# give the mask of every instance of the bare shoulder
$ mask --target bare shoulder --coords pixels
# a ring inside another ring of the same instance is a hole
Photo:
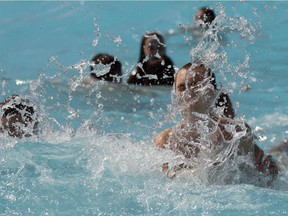
[[[155,137],[154,142],[155,145],[160,148],[165,148],[164,145],[165,144],[167,143],[170,133],[171,135],[172,129],[173,128],[169,128],[167,129],[166,129],[162,131]]]

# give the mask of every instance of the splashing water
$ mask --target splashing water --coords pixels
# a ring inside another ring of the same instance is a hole
[[[92,44],[93,46],[97,46],[98,43],[101,37],[100,25],[99,25],[96,23],[94,23],[94,26],[96,30],[93,32],[96,37],[93,41]],[[94,20],[95,21],[96,21],[95,17]]]
[[[182,169],[181,164],[189,168],[189,172],[193,172],[193,175],[199,178],[200,182],[207,184],[210,183],[216,184],[239,183],[253,183],[257,185],[267,185],[272,179],[264,177],[263,181],[259,182],[260,176],[256,168],[253,164],[253,159],[249,155],[243,156],[238,155],[242,144],[240,140],[247,139],[253,139],[253,135],[246,132],[246,127],[243,121],[238,125],[234,125],[230,123],[224,126],[220,122],[219,118],[215,120],[209,114],[201,114],[190,111],[201,107],[201,112],[204,109],[207,97],[210,93],[206,86],[196,90],[190,90],[197,88],[186,83],[187,90],[174,98],[171,108],[172,115],[176,117],[179,113],[183,114],[181,120],[174,119],[176,126],[172,127],[172,134],[169,139],[168,148],[173,150],[179,155],[184,156],[185,160],[180,163],[180,165],[172,166],[168,172],[174,179],[177,171]],[[256,30],[244,17],[237,18],[229,17],[225,14],[224,9],[221,4],[218,4],[220,15],[208,26],[200,26],[203,35],[197,46],[190,51],[192,68],[203,64],[207,67],[211,68],[212,72],[217,71],[226,81],[228,76],[235,80],[240,79],[242,84],[247,82],[249,75],[249,64],[250,54],[244,49],[244,58],[243,62],[237,61],[236,65],[228,61],[228,54],[225,48],[231,46],[228,41],[226,44],[221,44],[221,34],[224,30],[232,31],[239,34],[242,39],[248,39],[248,43],[253,44],[255,40],[254,34]],[[225,132],[220,132],[219,137],[217,134],[221,127],[225,127],[226,131],[232,135],[233,140],[227,140],[224,135]],[[220,91],[229,92],[233,92],[228,81],[225,88],[222,85]],[[224,116],[223,110],[218,110],[219,116]],[[235,129],[239,126],[244,129],[239,132]],[[186,91],[193,91],[198,92],[190,95]],[[233,42],[233,50],[238,46]],[[192,71],[191,77],[195,76]],[[188,79],[189,72],[186,78]],[[178,170],[177,166],[180,166]]]
[[[122,41],[121,36],[120,35],[115,37],[111,37],[108,33],[106,33],[107,37],[115,43],[117,44],[117,48],[118,47],[121,45]]]
[[[237,144],[236,138],[245,135],[234,132],[235,142],[227,148],[209,149],[209,142],[201,146],[203,156],[196,160],[190,160],[169,150],[159,152],[152,143],[159,129],[168,127],[182,119],[176,112],[175,99],[170,106],[171,87],[139,87],[100,82],[86,86],[81,83],[88,73],[88,69],[92,64],[88,59],[96,52],[116,47],[115,53],[125,62],[126,71],[124,77],[131,72],[137,59],[139,38],[132,35],[125,36],[125,26],[133,26],[133,35],[139,35],[155,27],[148,24],[147,19],[160,29],[159,23],[168,29],[171,17],[177,20],[177,8],[182,13],[200,3],[187,7],[188,2],[182,4],[170,2],[152,2],[159,5],[151,7],[150,3],[135,2],[132,6],[127,2],[122,2],[130,11],[119,11],[118,2],[114,2],[113,6],[107,3],[97,3],[97,7],[91,2],[81,2],[82,9],[78,11],[78,2],[41,3],[44,8],[51,4],[58,4],[48,11],[43,10],[37,14],[37,21],[42,13],[57,21],[58,30],[52,31],[55,36],[62,29],[72,28],[65,40],[70,41],[69,48],[44,52],[51,57],[47,68],[40,67],[36,69],[39,75],[36,79],[22,80],[15,76],[15,80],[20,80],[14,90],[10,80],[5,79],[5,85],[2,89],[6,96],[12,92],[22,92],[36,106],[41,133],[35,137],[16,139],[0,133],[1,144],[0,149],[0,214],[7,215],[187,215],[263,215],[271,214],[287,215],[287,176],[283,175],[279,181],[270,188],[255,187],[260,183],[252,179],[255,172],[249,165],[242,165],[250,159],[243,155],[234,160],[229,157],[235,153]],[[242,86],[250,84],[253,80],[251,68],[254,53],[249,52],[244,44],[254,45],[258,28],[242,15],[240,18],[228,16],[227,8],[217,3],[218,15],[212,26],[205,32],[198,44],[190,52],[191,61],[201,60],[215,72],[217,80],[223,82],[219,89],[229,93],[238,88],[242,93]],[[285,124],[286,115],[280,110],[274,121],[275,113],[271,107],[268,114],[260,118],[247,108],[248,123],[264,129],[256,131],[267,138],[280,136],[277,129]],[[176,169],[176,178],[172,179],[174,169],[167,173],[162,172],[162,164],[167,162],[171,168],[187,161],[198,166],[194,169]],[[90,45],[80,45],[83,52],[80,58],[87,59],[72,58],[69,51],[82,39]],[[35,35],[47,34],[49,29],[42,21],[28,28]],[[32,17],[21,13],[31,10],[21,8],[18,12],[22,17],[11,29],[20,29]],[[131,19],[134,13],[141,17],[143,12],[135,9],[135,5],[151,12],[145,20]],[[248,97],[247,104],[251,104],[260,94],[253,97],[248,93],[239,94],[239,97]],[[129,14],[129,21],[125,20],[125,16],[119,16],[119,26],[112,18],[116,13],[121,14]],[[198,121],[199,132],[207,131],[207,125]],[[71,15],[78,12],[82,15],[67,23]],[[233,39],[224,41],[226,34],[233,34]],[[106,73],[105,67],[97,69],[100,75]],[[99,30],[104,29],[106,22],[110,24],[104,34]],[[79,26],[83,27],[75,37],[73,33]],[[106,17],[101,17],[104,11],[113,11]],[[21,61],[21,71],[29,72]],[[246,105],[237,101],[239,110]],[[257,6],[257,14],[261,17],[261,7]],[[92,19],[98,12],[101,19]],[[83,18],[89,28],[84,30]],[[14,39],[13,48],[20,45]],[[42,60],[34,59],[31,66]],[[106,35],[110,43],[100,43],[105,40]],[[33,32],[36,26],[41,26],[40,30]],[[265,10],[272,10],[273,6],[268,6]],[[91,19],[86,20],[90,10]],[[179,58],[186,59],[186,55],[180,55]],[[53,37],[42,41],[53,41]],[[167,40],[167,51],[171,41]],[[177,63],[177,49],[174,54]],[[69,54],[68,60],[62,57]],[[171,110],[166,111],[169,103]],[[86,16],[80,13],[84,9]],[[4,29],[0,35],[6,35]],[[36,59],[39,53],[33,53]],[[165,10],[173,5],[172,10]],[[164,17],[169,13],[169,19]],[[65,21],[65,27],[60,25]],[[103,5],[100,10],[98,4]],[[75,5],[70,9],[71,3]],[[268,92],[263,88],[264,94]],[[143,25],[145,29],[139,29]]]
[[[225,14],[224,8],[219,2],[217,5],[219,8],[219,14],[208,28],[203,34],[200,42],[190,52],[192,63],[202,62],[209,67],[218,74],[222,76],[220,77],[225,81],[231,77],[232,77],[235,83],[240,83],[239,87],[249,83],[249,77],[251,73],[249,70],[249,63],[250,55],[246,49],[242,51],[244,58],[241,63],[241,59],[237,59],[236,66],[234,62],[229,62],[227,50],[228,47],[232,47],[232,51],[238,48],[235,41],[227,42],[223,45],[221,42],[223,36],[223,32],[238,33],[242,40],[247,39],[252,46],[255,41],[255,36],[256,30],[254,26],[248,22],[247,18],[241,17],[230,17]],[[222,88],[227,92],[233,92],[231,84],[227,83]]]

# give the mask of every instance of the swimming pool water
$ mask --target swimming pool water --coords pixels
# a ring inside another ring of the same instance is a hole
[[[230,68],[221,62],[229,72],[221,74],[219,69],[216,74],[217,82],[231,91],[231,99],[237,109],[237,115],[242,117],[248,122],[259,139],[258,143],[267,154],[270,148],[288,136],[287,70],[288,44],[286,43],[288,12],[288,3],[284,2],[255,1],[219,2],[126,1],[74,2],[69,1],[41,2],[11,2],[5,1],[0,3],[0,11],[2,15],[0,22],[0,60],[1,100],[14,93],[28,96],[37,106],[40,115],[42,133],[37,137],[17,140],[0,133],[0,215],[284,215],[288,215],[287,171],[284,167],[277,181],[270,188],[258,187],[252,184],[234,184],[230,185],[208,184],[186,173],[173,180],[160,171],[163,162],[178,161],[172,153],[158,151],[153,144],[153,138],[159,131],[172,123],[169,109],[172,87],[140,87],[102,83],[98,83],[90,87],[81,87],[77,81],[81,75],[90,73],[86,63],[95,53],[106,52],[116,55],[123,65],[124,80],[128,77],[138,59],[141,37],[147,31],[157,30],[164,34],[182,24],[193,24],[193,16],[199,7],[210,6],[219,14],[226,14],[222,18],[230,28],[224,33],[225,40],[219,50],[225,51]],[[178,69],[191,60],[190,51],[196,47],[198,42],[185,40],[186,34],[165,36],[168,53]],[[241,91],[240,84],[252,86],[249,91]],[[246,58],[250,58],[242,70],[236,71]],[[244,21],[234,27],[239,30],[230,31],[236,20]],[[247,75],[239,75],[243,70]],[[253,38],[249,38],[249,30]],[[79,65],[85,68],[81,71]]]

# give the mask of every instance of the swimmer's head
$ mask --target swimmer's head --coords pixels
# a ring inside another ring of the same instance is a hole
[[[195,16],[195,20],[198,24],[198,21],[201,25],[201,22],[205,24],[211,24],[212,22],[215,18],[216,17],[214,12],[213,10],[208,8],[209,7],[204,7],[199,9]]]
[[[94,66],[90,66],[91,71],[91,76],[96,79],[103,80],[107,81],[112,82],[120,83],[121,81],[122,74],[121,65],[120,61],[117,60],[117,58],[111,55],[107,54],[104,54],[100,53],[102,54],[97,54],[97,55],[93,57],[91,61],[95,64]],[[105,70],[105,73],[97,74],[97,70],[99,70],[103,71],[103,69],[107,69],[107,73]]]
[[[177,101],[178,105],[182,106],[182,108],[187,108],[191,109],[192,107],[195,112],[203,112],[211,106],[214,102],[216,94],[216,85],[215,76],[210,69],[203,64],[196,64],[196,66],[188,63],[179,70],[176,75],[175,80],[175,94]]]
[[[203,64],[199,63],[195,66],[191,66],[193,64],[189,63],[185,65],[176,73],[175,86],[175,95],[177,96],[183,92],[190,89],[202,87],[205,85],[210,84],[215,90],[216,88],[216,84],[215,75],[211,73],[211,72],[210,68],[208,68]]]
[[[160,58],[164,56],[166,51],[166,47],[165,42],[163,36],[156,32],[151,32],[147,33],[143,36],[141,44],[140,58],[141,62],[146,56]]]
[[[38,123],[35,108],[30,104],[29,100],[22,98],[18,95],[14,95],[4,100],[0,105],[2,113],[1,122],[1,132],[7,132],[9,136],[21,138],[23,137],[29,137],[33,134],[37,134],[38,127]]]

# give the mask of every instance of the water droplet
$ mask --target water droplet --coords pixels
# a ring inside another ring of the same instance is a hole
[[[57,56],[52,56],[48,58],[48,61],[52,62],[56,60]]]
[[[96,94],[96,98],[98,99],[101,98],[101,92],[100,92]]]
[[[261,142],[267,140],[267,137],[263,135],[264,136],[259,136],[259,141]]]

